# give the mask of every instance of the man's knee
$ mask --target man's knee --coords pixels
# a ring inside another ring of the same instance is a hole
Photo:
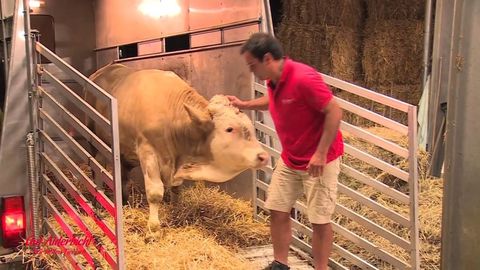
[[[276,221],[277,222],[285,222],[290,220],[290,213],[288,212],[279,211],[275,210],[270,210],[271,219]]]

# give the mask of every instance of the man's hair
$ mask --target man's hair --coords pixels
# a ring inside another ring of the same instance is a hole
[[[276,61],[277,60],[282,59],[284,55],[281,43],[274,37],[269,34],[265,33],[256,33],[251,35],[249,39],[244,43],[241,49],[241,54],[248,52],[254,57],[263,63],[263,58],[266,53],[270,53]]]

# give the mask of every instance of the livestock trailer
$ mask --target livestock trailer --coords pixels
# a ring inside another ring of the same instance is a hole
[[[61,213],[67,213],[86,237],[92,234],[79,217],[79,209],[93,218],[95,223],[115,247],[115,253],[109,252],[101,245],[95,246],[112,269],[125,269],[124,242],[122,227],[122,208],[117,109],[115,99],[86,78],[97,69],[109,63],[121,63],[137,69],[153,68],[173,71],[199,91],[204,97],[209,98],[216,94],[228,94],[248,99],[267,94],[265,84],[253,77],[239,52],[240,46],[253,33],[261,31],[273,33],[270,0],[231,0],[211,1],[195,0],[181,1],[155,0],[15,1],[2,1],[2,47],[5,88],[4,116],[0,149],[0,191],[2,215],[2,247],[0,251],[0,266],[7,267],[19,258],[14,256],[16,247],[22,239],[37,239],[46,234],[59,237],[60,233],[74,238],[74,232]],[[340,129],[409,161],[406,168],[399,168],[352,145],[345,145],[346,153],[385,172],[402,182],[403,190],[397,190],[347,165],[342,165],[342,173],[389,196],[406,207],[406,213],[401,214],[378,203],[345,185],[340,185],[339,191],[355,201],[390,219],[408,232],[406,237],[399,236],[348,207],[337,205],[338,213],[405,252],[406,256],[400,258],[339,223],[333,223],[334,232],[397,269],[419,269],[418,189],[416,155],[416,107],[324,74],[324,80],[328,85],[404,112],[408,123],[400,123],[344,100],[337,99],[342,108],[398,132],[407,138],[406,146],[387,141],[354,125],[344,122]],[[222,189],[236,197],[252,201],[252,214],[259,218],[264,211],[265,194],[275,162],[279,159],[280,146],[268,112],[255,112],[250,115],[257,132],[257,137],[272,157],[268,166],[261,170],[243,173],[231,181],[221,185]],[[312,235],[312,228],[300,221],[306,207],[300,200],[292,212],[294,230],[293,245],[304,252],[310,260],[311,246],[305,239]],[[330,266],[335,269],[346,269],[342,262],[346,261],[363,269],[378,269],[350,248],[334,243],[334,251],[342,260],[330,259]],[[68,267],[81,268],[77,256],[82,256],[92,268],[97,266],[88,250],[82,247],[79,254],[74,256],[67,252],[57,255]],[[106,118],[82,100],[83,91],[90,91],[110,109]],[[81,121],[88,116],[110,134],[109,141],[103,141]],[[100,208],[115,219],[112,227],[94,214]],[[92,144],[104,157],[106,164],[100,162],[85,149]],[[82,184],[97,201],[90,201],[80,194],[76,185]],[[79,168],[80,164],[87,164],[93,173],[89,177]],[[77,183],[66,177],[63,168],[68,168],[75,177]],[[73,200],[67,200],[63,193],[68,194]]]

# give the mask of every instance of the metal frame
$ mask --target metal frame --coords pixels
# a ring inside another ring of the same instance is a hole
[[[335,232],[398,269],[420,269],[419,246],[418,201],[417,142],[417,116],[416,107],[412,105],[332,77],[324,74],[320,74],[326,83],[331,86],[396,109],[408,114],[408,126],[404,125],[354,104],[341,99],[335,98],[341,107],[346,110],[396,131],[408,137],[408,149],[370,133],[363,129],[342,121],[340,129],[346,131],[355,136],[408,160],[409,164],[408,172],[402,170],[364,152],[350,145],[345,144],[345,152],[350,155],[386,172],[409,184],[409,192],[406,194],[368,176],[345,164],[341,165],[341,172],[364,184],[368,185],[400,202],[409,206],[409,218],[406,218],[398,213],[381,205],[360,193],[340,183],[338,187],[338,191],[374,211],[409,229],[411,241],[403,238],[344,206],[337,203],[336,212],[356,222],[362,226],[410,253],[410,261],[406,262],[390,254],[377,245],[334,222],[332,224]],[[279,140],[273,127],[264,122],[266,115],[261,112],[256,112],[254,124],[259,138],[267,152],[271,154],[274,160],[280,158],[280,152],[273,142]],[[264,206],[264,201],[259,196],[259,191],[266,192],[268,188],[268,175],[272,175],[274,164],[273,160],[271,165],[262,169],[263,173],[257,173],[257,180],[255,178],[253,207],[256,218],[260,218],[259,211],[268,211]],[[334,243],[333,250],[339,255],[362,269],[378,269],[367,261]],[[271,18],[265,10],[269,10],[268,0],[265,0],[261,30],[272,34]],[[292,217],[293,228],[299,232],[311,237],[312,229]],[[258,83],[253,79],[252,90],[254,96],[266,95],[267,90],[265,84]],[[293,244],[312,255],[312,247],[304,241],[293,235]],[[297,202],[294,207],[294,212],[306,213],[306,208],[303,203]],[[330,266],[336,269],[347,269],[342,264],[330,259]]]
[[[46,229],[53,235],[58,235],[48,217],[52,216],[65,233],[70,237],[74,237],[72,227],[65,220],[61,212],[67,213],[73,220],[75,224],[86,236],[94,239],[96,249],[113,269],[124,269],[125,265],[123,227],[122,197],[121,186],[119,137],[117,103],[116,99],[92,82],[38,42],[35,42],[35,52],[45,57],[66,74],[80,84],[87,91],[95,95],[97,99],[108,106],[108,118],[97,111],[84,100],[52,74],[38,66],[39,74],[51,84],[48,91],[44,85],[37,85],[37,89],[40,100],[38,108],[40,154],[40,175],[42,187],[41,201],[44,208],[43,217]],[[62,120],[68,122],[81,136],[95,147],[106,159],[113,169],[112,174],[71,136],[60,123]],[[64,97],[89,117],[105,132],[111,135],[111,141],[104,141],[92,131],[79,119],[60,101],[59,96]],[[83,220],[79,210],[87,214],[116,247],[115,254],[110,254],[105,245],[93,237],[92,229]],[[94,199],[90,202],[79,190],[79,186],[75,184],[63,173],[61,166],[67,168]],[[97,213],[98,209],[93,203],[100,206],[115,219],[115,228],[110,228]],[[80,253],[92,268],[98,267],[90,251],[82,245],[78,246]],[[94,179],[90,179],[80,168],[74,160],[80,160],[91,167],[95,175]],[[66,254],[62,254],[75,269],[81,269],[76,256],[65,250]],[[113,194],[112,199],[103,190],[100,184],[105,184]],[[47,173],[48,169],[55,177],[56,181],[52,181]],[[48,104],[54,109],[50,112],[44,104]],[[61,205],[61,209],[56,207],[53,199]],[[61,147],[61,143],[68,145],[66,150]],[[61,162],[55,161],[53,157],[60,157]],[[59,137],[64,140],[56,141],[53,137]],[[102,179],[101,183],[95,183],[96,179]],[[61,189],[67,190],[62,194]],[[53,154],[45,150],[50,149]]]
[[[480,264],[480,249],[477,242],[480,237],[480,213],[479,209],[480,199],[478,192],[480,185],[479,177],[480,165],[478,161],[480,157],[480,141],[478,137],[480,110],[479,106],[480,100],[480,81],[479,77],[480,65],[480,46],[478,39],[480,32],[480,2],[475,0],[463,0],[445,1],[437,1],[443,6],[452,4],[453,9],[445,10],[445,25],[449,27],[438,29],[451,40],[451,44],[446,44],[441,40],[435,40],[436,45],[441,51],[450,47],[449,55],[445,55],[444,63],[448,63],[444,77],[448,77],[448,83],[442,86],[448,90],[448,108],[446,122],[446,150],[442,223],[441,269],[477,269]]]

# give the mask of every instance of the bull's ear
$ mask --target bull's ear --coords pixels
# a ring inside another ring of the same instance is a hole
[[[204,123],[212,120],[209,114],[202,111],[189,105],[184,103],[183,105],[185,109],[192,121],[193,122],[200,123]]]

